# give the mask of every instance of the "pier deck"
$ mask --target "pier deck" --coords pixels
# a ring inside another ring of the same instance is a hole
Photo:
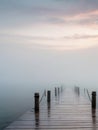
[[[40,110],[39,113],[35,113],[34,110],[28,111],[22,116],[11,124],[6,128],[3,130],[57,130],[55,129],[60,130],[98,130],[98,112],[94,113],[94,111],[92,112],[91,108],[91,104],[89,100],[75,92],[74,89],[65,89],[65,91],[61,94],[60,94],[51,101],[51,103],[47,103],[48,102],[47,101],[44,97],[44,102],[46,102],[46,103],[43,103],[44,104],[40,106]]]

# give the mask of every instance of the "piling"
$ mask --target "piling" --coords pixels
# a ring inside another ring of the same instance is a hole
[[[60,93],[60,88],[58,86],[58,96]]]
[[[47,92],[47,102],[50,102],[51,100],[51,91],[49,89]]]
[[[35,108],[34,106],[35,112],[37,112],[39,111],[39,93],[35,93],[34,98],[35,96]]]
[[[55,96],[57,96],[57,88],[55,88]]]
[[[61,85],[61,92],[63,92],[63,87]]]
[[[44,95],[46,98],[46,90],[44,90]]]
[[[92,93],[92,109],[96,109],[96,92],[94,90]]]

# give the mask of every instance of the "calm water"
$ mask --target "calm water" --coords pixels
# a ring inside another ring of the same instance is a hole
[[[47,87],[48,90],[48,87],[38,86],[33,87],[31,86],[1,86],[0,97],[0,130],[4,130],[2,129],[7,126],[9,124],[14,120],[24,113],[26,111],[29,109],[33,108],[34,106],[33,107],[34,103],[33,105],[34,93],[39,91],[41,96],[42,94]],[[90,88],[89,87],[89,92],[90,94],[92,90],[96,90],[98,89]],[[53,92],[53,90],[55,88],[51,88]],[[82,92],[83,94],[83,90],[82,88]],[[98,102],[98,98],[97,96],[97,100]],[[97,103],[97,107],[98,109],[98,105]]]
[[[4,130],[2,129],[9,124],[14,120],[24,113],[26,111],[29,109],[33,108],[34,106],[33,101],[34,97],[34,93],[36,92],[40,92],[40,96],[43,93],[44,89],[44,87],[40,86],[34,86],[36,87],[28,86],[0,86],[1,87],[0,96],[0,130]]]

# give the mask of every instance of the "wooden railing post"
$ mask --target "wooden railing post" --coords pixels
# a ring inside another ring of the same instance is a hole
[[[55,96],[57,96],[57,88],[55,88]]]
[[[46,97],[46,90],[44,90],[44,94]]]
[[[61,92],[63,92],[63,87],[61,85]]]
[[[92,93],[92,109],[96,109],[96,92],[94,90]]]
[[[58,86],[58,96],[60,93],[60,88]]]
[[[48,90],[47,93],[47,102],[50,102],[51,100],[51,91]]]
[[[37,112],[39,111],[39,93],[35,93],[34,98],[35,96],[35,108],[34,106],[35,112]]]

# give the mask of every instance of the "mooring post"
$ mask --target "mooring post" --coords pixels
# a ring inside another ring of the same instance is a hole
[[[51,100],[51,91],[48,90],[47,93],[47,102],[50,102]]]
[[[34,106],[35,112],[38,112],[39,110],[39,93],[35,93],[35,97],[34,95],[35,99],[35,108]]]
[[[80,88],[78,86],[78,97],[80,94]]]
[[[94,90],[92,93],[92,109],[96,109],[96,92]]]
[[[46,90],[44,90],[44,94],[46,97]]]
[[[58,86],[58,96],[60,93],[60,88]]]
[[[61,85],[61,92],[63,92],[63,87]]]
[[[84,94],[85,92],[85,87],[84,89]]]
[[[57,96],[57,88],[55,88],[55,96]]]

